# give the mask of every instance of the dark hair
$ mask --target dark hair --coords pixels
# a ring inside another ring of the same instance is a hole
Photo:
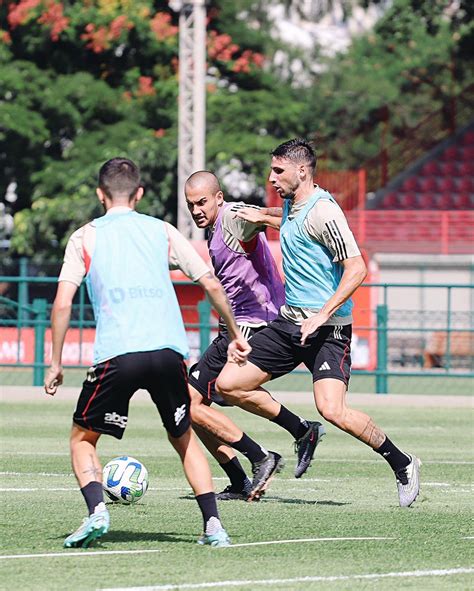
[[[216,175],[210,171],[206,170],[201,170],[193,173],[189,176],[185,183],[185,193],[187,188],[192,188],[203,185],[209,187],[214,194],[222,190],[218,179]]]
[[[294,138],[281,144],[270,153],[274,157],[287,159],[297,163],[306,163],[313,171],[316,167],[316,156],[312,144],[303,138]]]
[[[99,188],[110,198],[127,196],[129,200],[133,198],[140,186],[140,172],[136,164],[129,159],[116,157],[103,164],[99,172]]]

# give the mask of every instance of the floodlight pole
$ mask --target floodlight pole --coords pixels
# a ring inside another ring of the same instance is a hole
[[[179,25],[179,103],[178,152],[178,191],[177,200],[178,228],[187,238],[200,239],[204,237],[203,230],[197,228],[194,223],[187,208],[184,195],[184,183],[191,173],[205,168],[205,148],[206,102],[205,79],[206,57],[206,15],[205,0],[185,0],[178,5],[175,1],[176,9],[180,10]]]

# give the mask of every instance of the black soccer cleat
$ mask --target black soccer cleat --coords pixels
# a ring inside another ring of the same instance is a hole
[[[216,494],[216,500],[242,500],[247,501],[249,495],[252,488],[252,484],[250,480],[246,479],[242,489],[235,488],[232,484],[228,485],[224,490]]]
[[[247,500],[250,502],[254,500],[258,500],[267,488],[272,478],[284,468],[284,461],[278,453],[270,451],[261,461],[257,462],[252,465],[252,472],[254,476],[252,482],[252,487]]]
[[[295,477],[300,478],[307,470],[311,464],[316,448],[325,433],[325,428],[321,423],[314,421],[308,421],[309,426],[307,432],[299,439],[295,441],[295,452],[297,455],[297,463],[295,469]]]

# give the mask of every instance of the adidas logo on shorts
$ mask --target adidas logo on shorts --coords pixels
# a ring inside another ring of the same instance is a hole
[[[200,371],[201,370],[196,370],[191,374],[195,379],[199,379]]]
[[[319,367],[319,371],[321,371],[330,370],[331,368],[327,362],[326,361]]]

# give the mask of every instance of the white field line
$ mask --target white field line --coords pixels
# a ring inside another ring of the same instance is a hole
[[[69,457],[69,453],[65,452],[38,452],[30,451],[26,452],[14,451],[2,451],[0,456],[40,456],[44,457],[55,456],[62,456]],[[371,464],[380,463],[379,459],[355,459],[346,458],[348,459],[336,458],[318,458],[316,462],[329,463],[343,463],[366,464]],[[473,465],[474,461],[458,460],[426,460],[422,458],[423,464],[444,465]],[[148,457],[156,458],[156,454],[148,454],[144,453],[139,456],[143,458]]]
[[[0,492],[36,492],[40,491],[57,492],[78,492],[79,488],[46,487],[16,487],[4,487],[0,488]],[[192,492],[184,487],[166,488],[158,488],[150,487],[146,490],[151,491],[164,492],[177,491],[184,492],[182,493]]]
[[[4,471],[0,471],[0,476],[34,476],[57,477],[74,477],[74,473],[58,473],[36,472],[22,472]]]
[[[0,555],[0,560],[69,557],[85,557],[103,555],[121,555],[137,554],[158,553],[163,551],[163,549],[146,549],[142,550],[93,551],[82,550],[69,552]],[[238,544],[234,544],[225,551],[233,550],[231,548],[261,545],[276,544],[293,543],[339,541],[367,541],[394,540],[398,538],[380,537],[347,537],[331,538],[317,538],[305,539],[283,540]],[[221,584],[269,584],[280,581],[274,580],[264,580],[260,581],[238,581],[232,582],[226,581],[218,583],[205,583],[199,584],[197,588],[201,586],[217,586]],[[160,586],[132,588],[123,588],[129,591],[148,591],[166,589],[177,589],[182,587],[191,588],[195,588],[189,585],[184,584],[182,585]],[[336,577],[328,577],[317,578],[306,577],[299,579],[288,579],[289,582],[320,580],[340,580]],[[385,576],[389,576],[390,574],[384,575],[356,575],[343,578],[357,578]],[[417,572],[442,572],[446,574],[455,574],[456,569],[449,571],[414,571]],[[391,573],[392,576],[403,576],[407,573]],[[459,571],[474,572],[474,569],[457,569]],[[122,591],[122,589],[105,589],[101,591]],[[463,539],[474,539],[474,536],[460,538]],[[421,576],[432,576],[430,575],[418,575]]]
[[[0,556],[0,559],[38,558],[72,556],[81,556],[103,554],[101,555],[116,554],[135,554],[155,552],[161,552],[161,549],[151,550],[109,551],[75,552],[53,553],[36,554],[10,555]],[[397,538],[371,537],[336,537],[334,538],[316,538],[306,539],[284,540],[280,540],[261,542],[238,544],[233,544],[230,548],[250,546],[274,544],[296,543],[313,542],[336,541],[356,541],[379,540],[392,540]]]
[[[79,488],[60,488],[40,487],[35,488],[0,488],[0,492],[36,492],[40,491],[57,492],[77,492]]]
[[[162,549],[151,549],[147,550],[140,550],[106,551],[87,551],[81,550],[74,552],[51,553],[35,554],[8,555],[0,556],[0,560],[19,559],[40,558],[73,557],[86,557],[102,555],[132,554],[155,553],[162,552]]]
[[[393,537],[327,537],[325,538],[294,539],[288,540],[280,540],[257,542],[237,544],[232,544],[231,548],[241,547],[258,546],[263,545],[286,544],[296,543],[315,542],[344,541],[382,541],[393,540],[398,539]]]
[[[448,576],[474,573],[474,568],[458,568],[456,569],[441,569],[421,571],[392,572],[386,573],[374,573],[358,575],[347,575],[303,577],[280,579],[244,580],[234,580],[192,584],[174,584],[140,587],[103,588],[101,591],[169,591],[187,589],[196,589],[219,588],[226,586],[249,586],[254,587],[259,585],[292,584],[297,583],[320,582],[331,582],[357,580],[364,580],[388,578],[438,577],[439,576]]]

